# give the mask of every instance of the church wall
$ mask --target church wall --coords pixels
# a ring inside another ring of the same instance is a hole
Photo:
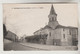
[[[60,42],[61,38],[61,29],[60,28],[58,29],[50,30],[47,38],[47,44],[50,45],[61,45],[61,40]]]
[[[57,45],[57,46],[61,45],[61,28],[58,28],[53,31],[52,30],[52,35],[51,36],[53,37],[51,37],[53,40],[53,45]]]
[[[48,29],[47,32],[48,36],[47,37],[46,44],[49,45],[53,45],[53,40],[50,33],[52,32],[52,29]]]
[[[78,29],[70,29],[72,37],[78,39]]]
[[[61,45],[66,46],[68,46],[72,45],[72,36],[68,33],[70,33],[69,30],[69,28],[62,28],[62,34],[61,41]]]
[[[74,45],[74,46],[78,44],[78,29],[74,28],[76,29],[70,29],[72,37],[72,45]]]
[[[51,35],[53,39],[61,39],[61,28],[56,28],[58,29],[53,30]]]

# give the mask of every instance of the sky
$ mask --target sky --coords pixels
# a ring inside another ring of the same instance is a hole
[[[6,24],[7,30],[9,30],[16,34],[17,34],[18,37],[21,37],[25,35],[30,36],[34,34],[32,33],[40,29],[41,28],[42,28],[46,25],[47,25],[49,20],[48,16],[50,12],[51,6],[52,4],[3,4],[3,23]],[[77,4],[53,4],[54,8],[56,13],[57,13],[57,19],[59,23],[60,24],[64,26],[69,26],[78,27],[78,8]]]

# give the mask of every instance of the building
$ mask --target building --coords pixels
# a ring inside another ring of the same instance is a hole
[[[18,38],[16,34],[8,30],[7,32],[7,36],[6,34],[5,39],[6,39],[16,42],[14,41],[18,41]]]
[[[58,21],[57,20],[57,15],[54,9],[53,4],[51,7],[50,14],[48,15],[49,19],[48,25],[45,26],[45,27],[38,30],[34,32],[34,37],[37,36],[38,37],[40,36],[38,35],[43,36],[46,34],[48,36],[45,36],[45,38],[39,38],[40,40],[39,39],[40,43],[44,44],[44,39],[45,39],[46,44],[45,42],[45,44],[49,45],[62,46],[76,46],[78,42],[78,28],[76,27],[72,27],[70,26],[68,27],[60,25]],[[30,38],[32,38],[29,40],[32,40],[33,38],[29,37]],[[31,41],[33,42],[35,40]],[[40,41],[41,40],[43,41]]]
[[[25,38],[27,42],[35,43],[40,44],[46,44],[47,35],[45,34],[43,35],[36,35],[28,36]]]

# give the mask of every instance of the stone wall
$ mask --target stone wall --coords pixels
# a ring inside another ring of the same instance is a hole
[[[61,43],[60,44],[61,40],[60,42],[61,38],[61,29],[56,29],[54,30],[49,30],[47,40],[46,44],[47,43],[49,45],[60,45]]]

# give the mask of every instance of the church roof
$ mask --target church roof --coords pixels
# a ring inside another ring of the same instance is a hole
[[[51,27],[47,25],[45,26],[39,30],[48,29],[52,29],[52,27]]]
[[[34,32],[34,33],[45,29],[53,29],[49,26],[47,25],[42,28]]]
[[[61,25],[57,25],[55,29],[60,28],[73,28],[77,29],[77,27],[65,26]],[[48,28],[49,29],[53,29],[53,28],[47,25],[42,29],[44,29]]]
[[[47,25],[43,28],[45,28],[51,29],[53,28]]]
[[[53,6],[53,4],[51,7],[50,14],[56,14],[57,15]]]
[[[67,26],[57,25],[55,29],[60,28],[66,28],[75,29],[79,29],[76,27]],[[47,29],[50,29],[55,30],[53,28],[47,25],[45,27],[38,30],[33,33],[40,31],[41,30]]]
[[[59,28],[76,28],[77,30],[77,27],[73,27],[69,26],[58,25],[56,28],[56,29]]]

